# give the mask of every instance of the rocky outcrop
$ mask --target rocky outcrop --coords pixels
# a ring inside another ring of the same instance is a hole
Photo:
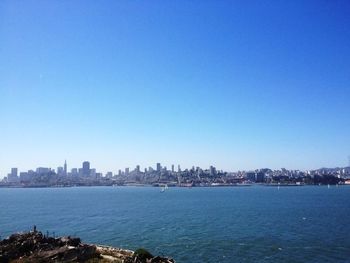
[[[82,244],[79,238],[66,237],[56,238],[44,236],[41,232],[33,231],[31,232],[14,234],[4,240],[0,241],[0,262],[55,262],[84,262],[93,258],[99,259],[100,255],[97,251],[96,246],[84,244]]]
[[[155,257],[145,250],[143,249],[139,249],[134,252],[129,250],[115,248],[111,247],[103,246],[97,246],[97,250],[101,255],[102,258],[111,260],[111,262],[135,263],[175,263],[174,259],[164,257],[156,256]]]
[[[69,237],[62,237],[56,238],[45,236],[34,228],[34,231],[14,234],[0,242],[0,263],[8,263],[12,262],[16,263],[33,262],[90,262],[96,263],[101,262],[139,263],[174,263],[174,260],[157,256],[155,257],[148,253],[146,258],[144,254],[142,254],[127,250],[104,246],[98,246],[89,244],[85,244],[81,242],[80,238]]]

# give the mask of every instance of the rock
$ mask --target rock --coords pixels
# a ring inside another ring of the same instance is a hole
[[[80,238],[73,238],[69,236],[67,237],[61,237],[59,240],[60,243],[61,241],[61,244],[71,246],[78,246],[81,242]]]
[[[66,237],[54,238],[45,236],[40,232],[35,229],[35,231],[14,234],[6,239],[0,241],[0,263],[19,263],[36,262],[40,263],[75,262],[113,262],[136,263],[174,263],[176,262],[172,259],[156,256],[156,258],[145,249],[139,249],[134,252],[127,250],[103,246],[98,246],[81,243],[80,238]]]
[[[12,234],[9,238],[0,241],[0,263],[6,263],[11,261],[20,262],[83,262],[95,258],[99,258],[99,254],[96,250],[96,246],[90,245],[82,244],[79,238],[66,237],[56,238],[42,236],[42,232],[34,231],[33,232]]]

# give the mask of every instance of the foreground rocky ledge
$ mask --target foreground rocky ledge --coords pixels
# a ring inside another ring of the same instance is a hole
[[[5,263],[9,262],[13,263],[36,262],[80,262],[97,263],[101,262],[132,263],[176,263],[173,259],[156,256],[157,257],[152,256],[150,253],[143,249],[139,249],[135,251],[121,249],[105,246],[94,245],[81,243],[80,238],[66,237],[53,238],[45,236],[41,232],[34,230],[34,231],[22,233],[17,233],[12,235],[6,239],[0,241],[0,263]]]

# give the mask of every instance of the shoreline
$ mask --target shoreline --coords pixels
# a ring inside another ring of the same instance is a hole
[[[350,184],[277,184],[231,184],[209,185],[204,185],[182,186],[169,186],[169,188],[210,188],[239,187],[263,186],[270,187],[290,187],[313,186],[350,186]],[[134,185],[128,184],[130,185],[55,185],[39,186],[17,185],[0,185],[0,189],[3,188],[11,189],[16,188],[29,188],[33,189],[38,188],[75,188],[104,187],[111,187],[116,188],[129,187],[140,188],[144,187],[155,188],[162,188],[162,186],[157,186],[145,184],[143,185],[138,184]]]

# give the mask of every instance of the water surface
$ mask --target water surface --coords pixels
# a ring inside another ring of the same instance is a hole
[[[321,186],[281,187],[279,190],[275,187],[254,186],[250,187],[190,188],[169,188],[165,193],[161,193],[159,188],[147,187],[90,187],[68,188],[14,189],[0,188],[0,234],[2,238],[16,231],[30,230],[35,223],[40,231],[54,233],[58,235],[76,235],[82,238],[84,242],[109,245],[131,249],[145,247],[153,253],[173,256],[179,262],[189,263],[214,262],[350,262],[350,187],[345,186],[328,188]]]

